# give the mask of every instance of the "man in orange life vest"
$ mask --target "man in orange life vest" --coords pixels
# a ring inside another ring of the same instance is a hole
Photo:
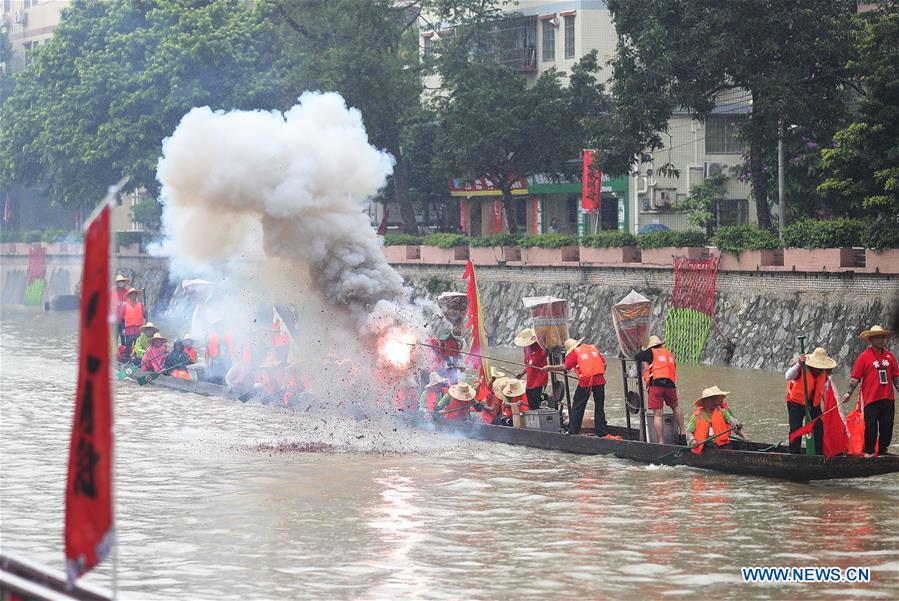
[[[607,435],[607,425],[604,409],[605,359],[595,346],[588,344],[582,344],[583,338],[578,340],[569,339],[564,342],[566,358],[563,364],[545,366],[543,370],[565,372],[573,369],[578,377],[578,385],[573,399],[572,414],[569,418],[569,434],[576,434],[580,432],[588,400],[592,392],[594,403],[594,431],[596,436],[603,437]]]
[[[844,401],[849,399],[853,391],[861,384],[859,399],[864,416],[865,430],[864,457],[873,457],[875,453],[891,455],[888,449],[891,442],[895,413],[895,403],[894,388],[899,391],[899,366],[895,357],[885,346],[887,340],[896,333],[876,325],[861,333],[860,338],[869,344],[856,360],[851,373],[848,391],[843,397]]]
[[[722,406],[728,391],[721,390],[716,386],[704,389],[701,396],[694,404],[697,409],[686,426],[687,442],[694,453],[701,453],[705,445],[706,440],[731,428],[736,432],[741,432],[743,426],[733,415],[729,409]],[[707,443],[718,448],[729,447],[730,439],[729,432]]]
[[[526,393],[528,409],[538,409],[542,400],[543,391],[548,382],[548,373],[540,368],[545,367],[548,362],[548,355],[538,342],[535,331],[531,328],[527,328],[518,334],[513,342],[517,346],[523,348],[524,354],[524,362],[528,367],[515,376],[519,379],[526,375]]]
[[[786,396],[790,433],[802,427],[805,418],[806,392],[808,396],[810,417],[814,419],[822,414],[821,404],[823,400],[830,371],[836,367],[836,362],[827,355],[825,349],[818,347],[809,355],[799,355],[796,361],[787,371],[785,375],[787,381]],[[816,454],[823,455],[824,437],[823,421],[819,420],[815,423],[813,433]],[[790,454],[801,454],[802,437],[799,437],[789,443]]]
[[[140,291],[134,288],[130,288],[127,293],[125,302],[120,305],[118,312],[119,321],[123,324],[124,352],[124,357],[130,357],[132,348],[140,333],[140,328],[145,322],[144,304],[137,299]]]
[[[654,412],[654,427],[658,441],[663,441],[664,411],[664,405],[668,405],[673,412],[681,434],[685,432],[683,411],[679,408],[676,387],[676,366],[674,357],[668,349],[664,348],[663,343],[657,336],[653,335],[642,348],[641,352],[637,353],[634,358],[645,365],[643,377],[647,390],[648,407]]]
[[[120,315],[121,311],[121,307],[124,302],[129,289],[128,284],[130,279],[118,273],[115,280],[115,301],[116,313],[118,317],[117,322],[117,334],[120,344],[124,345],[125,341],[123,332],[124,328],[124,321]]]

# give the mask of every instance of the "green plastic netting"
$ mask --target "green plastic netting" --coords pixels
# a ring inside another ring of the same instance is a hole
[[[698,260],[691,260],[685,257],[675,257],[675,278],[672,303],[665,320],[665,345],[680,363],[699,363],[714,317],[715,305],[715,291],[719,257],[713,256],[708,259]]]

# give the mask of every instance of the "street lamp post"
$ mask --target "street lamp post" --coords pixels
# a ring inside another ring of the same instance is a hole
[[[783,129],[783,124],[780,120],[778,123],[778,204],[779,230],[779,236],[782,243],[783,235],[785,224],[784,173]]]

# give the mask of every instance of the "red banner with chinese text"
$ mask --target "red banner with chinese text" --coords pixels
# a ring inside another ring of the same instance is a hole
[[[109,327],[110,302],[109,275],[110,207],[106,205],[88,226],[85,236],[83,277],[80,313],[80,337],[79,372],[70,450],[65,500],[65,550],[67,574],[70,582],[94,567],[105,558],[114,542],[112,495],[113,451],[111,389],[110,379],[111,341]]]
[[[469,233],[469,222],[468,211],[468,199],[460,199],[459,203],[460,211],[460,228],[461,232],[465,233]]]
[[[593,169],[595,150],[584,149],[583,154],[582,193],[582,209],[587,212],[594,212],[599,210],[601,201],[602,183],[602,173],[597,169]]]
[[[503,205],[501,199],[495,199],[493,205],[493,233],[498,234],[502,232],[503,226],[502,216],[503,210]]]

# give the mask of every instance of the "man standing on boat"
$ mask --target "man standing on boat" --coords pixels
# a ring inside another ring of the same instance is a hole
[[[818,347],[809,355],[798,357],[797,362],[788,369],[785,375],[788,382],[786,396],[790,433],[802,427],[806,412],[806,394],[808,398],[810,419],[815,419],[822,414],[821,404],[824,398],[830,372],[836,365],[836,361],[829,357],[824,348]],[[818,420],[815,424],[813,432],[815,450],[818,455],[824,455],[824,421]],[[798,437],[789,443],[790,453],[798,455],[801,451],[802,438]]]
[[[644,382],[647,388],[648,406],[654,413],[654,427],[658,441],[663,443],[664,409],[666,403],[672,410],[681,435],[685,433],[684,416],[678,404],[678,399],[676,387],[676,366],[674,357],[670,351],[663,346],[663,342],[653,334],[634,359],[645,364],[643,375]]]
[[[529,409],[538,409],[542,400],[543,391],[548,382],[548,373],[541,368],[546,366],[548,362],[548,356],[545,350],[540,346],[534,329],[527,327],[514,338],[514,344],[524,350],[524,362],[528,367],[517,374],[518,380],[526,375],[526,396]]]
[[[604,409],[604,386],[606,382],[604,376],[606,363],[604,357],[594,345],[582,344],[583,338],[578,340],[567,339],[564,344],[566,358],[563,364],[545,366],[543,370],[563,372],[574,370],[579,380],[569,418],[569,434],[576,434],[580,433],[584,415],[589,398],[592,392],[594,403],[594,432],[597,437],[605,437],[607,433],[607,425]]]
[[[860,334],[860,338],[870,344],[856,360],[850,376],[848,391],[843,397],[843,401],[849,400],[854,389],[860,385],[859,400],[864,416],[865,428],[864,457],[873,457],[876,453],[889,455],[888,448],[891,442],[895,411],[895,403],[894,388],[899,390],[899,367],[895,356],[885,348],[886,342],[895,332],[884,329],[877,324]]]

